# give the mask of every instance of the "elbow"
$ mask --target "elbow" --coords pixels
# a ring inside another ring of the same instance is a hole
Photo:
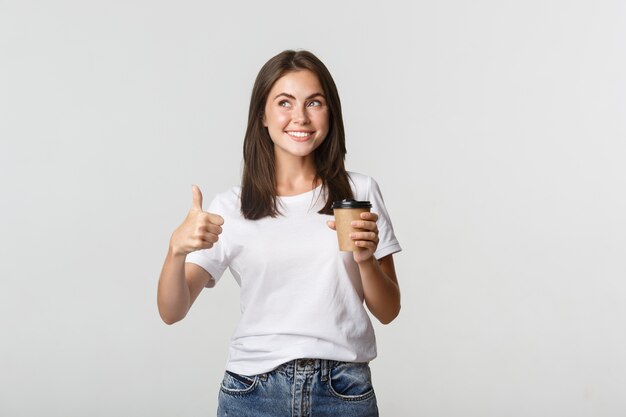
[[[160,311],[159,312],[160,316],[163,322],[168,325],[172,325],[182,320],[185,316],[185,315],[180,316],[182,315],[167,314],[166,312]]]
[[[189,310],[189,305],[186,309],[180,303],[174,302],[165,298],[159,296],[157,299],[157,307],[160,317],[165,324],[170,325],[174,324],[180,321],[185,318]]]
[[[173,319],[166,317],[161,316],[163,322],[168,325],[172,325],[181,320],[179,319]]]
[[[390,312],[390,313],[383,316],[377,317],[381,324],[386,325],[390,324],[392,322],[396,319],[399,314],[400,310],[400,305],[398,305],[397,309],[394,309],[396,310]]]

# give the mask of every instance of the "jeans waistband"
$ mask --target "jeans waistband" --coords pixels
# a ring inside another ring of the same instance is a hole
[[[290,375],[301,374],[311,374],[319,372],[323,381],[327,380],[329,376],[331,368],[340,362],[322,359],[303,358],[297,359],[285,363],[279,366],[271,372],[282,372]]]

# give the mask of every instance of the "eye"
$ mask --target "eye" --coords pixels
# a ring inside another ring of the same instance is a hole
[[[322,105],[321,101],[317,100],[311,100],[307,105],[307,106],[312,107],[317,107]]]
[[[282,100],[278,102],[278,106],[287,108],[291,106],[291,103],[289,101],[285,100]]]

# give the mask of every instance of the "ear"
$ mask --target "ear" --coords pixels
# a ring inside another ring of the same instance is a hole
[[[261,119],[264,127],[267,127],[267,121],[266,123],[265,113],[263,112],[260,116]]]

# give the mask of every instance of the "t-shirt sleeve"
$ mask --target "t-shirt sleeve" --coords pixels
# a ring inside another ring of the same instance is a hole
[[[379,241],[377,249],[374,255],[376,259],[380,259],[388,255],[401,251],[402,249],[395,235],[392,223],[386,208],[382,194],[378,185],[374,179],[370,178],[370,183],[368,189],[368,198],[372,205],[371,211],[379,215],[377,222],[377,224],[379,231]]]
[[[211,276],[214,282],[210,282],[207,287],[212,286],[221,278],[225,270],[228,266],[228,258],[226,254],[226,244],[223,242],[224,238],[224,233],[222,233],[219,239],[212,248],[199,250],[188,254],[185,261],[187,263],[193,263],[205,269]],[[219,195],[211,203],[207,211],[212,213],[222,214],[221,205],[219,202]]]

